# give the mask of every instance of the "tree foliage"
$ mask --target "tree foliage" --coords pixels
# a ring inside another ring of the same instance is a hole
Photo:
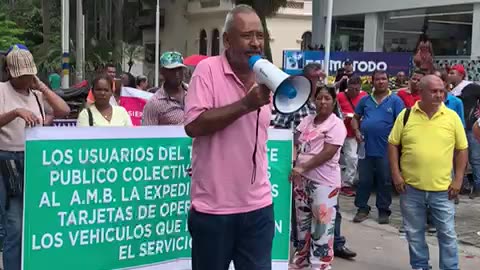
[[[21,43],[27,46],[34,56],[38,69],[40,73],[46,73],[53,70],[61,65],[61,4],[60,0],[18,0],[14,1],[4,0],[0,0],[0,10],[4,11],[3,15],[0,15],[0,50],[7,48],[16,43]],[[47,11],[42,8],[47,2]],[[44,28],[44,22],[47,22],[47,29]]]
[[[242,4],[250,5],[251,7],[255,9],[261,20],[264,31],[265,42],[264,47],[265,55],[271,62],[273,59],[270,44],[270,35],[268,29],[266,18],[273,16],[277,13],[279,9],[287,5],[287,0],[236,0],[235,2],[237,5]]]
[[[25,30],[19,27],[18,26],[15,22],[7,19],[5,14],[0,14],[0,51],[6,51],[12,44],[23,43],[22,41],[22,37],[25,31]]]

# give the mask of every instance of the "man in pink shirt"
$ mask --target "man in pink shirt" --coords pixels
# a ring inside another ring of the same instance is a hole
[[[225,51],[222,55],[203,60],[196,68],[192,77],[185,105],[185,132],[193,138],[192,155],[191,206],[188,223],[189,229],[192,239],[192,270],[227,270],[232,259],[237,270],[271,270],[271,252],[274,233],[274,220],[270,182],[267,175],[267,163],[266,144],[268,137],[267,131],[271,116],[270,91],[264,86],[256,86],[254,73],[249,69],[248,61],[251,55],[263,54],[264,34],[260,19],[250,6],[240,5],[230,11],[226,18],[223,39]]]

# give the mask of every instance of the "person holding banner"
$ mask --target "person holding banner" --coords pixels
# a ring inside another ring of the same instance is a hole
[[[21,250],[22,242],[23,199],[24,167],[25,133],[26,128],[44,125],[45,119],[45,107],[48,103],[55,117],[64,117],[70,113],[70,108],[63,100],[38,79],[36,66],[32,54],[24,45],[13,45],[6,57],[7,66],[10,77],[8,82],[0,83],[0,186],[0,203],[2,210],[6,235],[3,253],[3,266],[5,270],[20,270],[22,254]]]
[[[94,80],[93,85],[93,94],[95,102],[81,111],[77,120],[77,127],[108,126],[132,126],[132,121],[127,111],[122,106],[113,106],[110,104],[110,100],[113,94],[113,91],[111,87],[112,83],[111,78],[105,75],[101,75]]]
[[[236,270],[272,270],[272,245],[275,228],[272,200],[271,187],[267,172],[267,147],[268,129],[271,117],[271,91],[263,85],[256,85],[254,72],[249,68],[249,58],[254,55],[262,55],[264,46],[264,31],[260,19],[252,7],[245,5],[237,5],[226,15],[223,39],[225,51],[222,55],[211,57],[200,62],[193,74],[185,104],[185,131],[193,139],[192,152],[191,207],[188,220],[188,226],[192,239],[192,270],[227,270],[232,260]]]

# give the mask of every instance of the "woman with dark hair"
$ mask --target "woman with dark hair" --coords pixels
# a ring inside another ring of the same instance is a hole
[[[325,86],[318,86],[315,95],[316,114],[305,117],[297,128],[295,143],[301,146],[296,164],[292,171],[290,178],[294,185],[294,192],[298,238],[306,240],[299,243],[296,249],[292,264],[289,269],[302,269],[312,266],[312,269],[329,269],[334,257],[334,233],[336,210],[339,191],[341,187],[341,173],[339,161],[341,148],[344,143],[347,132],[343,122],[335,113],[336,107],[336,92],[334,88]]]
[[[95,100],[93,104],[81,111],[77,120],[77,126],[81,127],[94,126],[132,126],[131,118],[125,108],[118,106],[111,106],[110,100],[113,94],[111,78],[107,75],[101,75],[94,80],[92,91]]]

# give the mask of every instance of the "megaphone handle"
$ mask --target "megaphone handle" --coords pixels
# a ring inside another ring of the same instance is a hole
[[[261,111],[261,107],[257,110],[257,114],[256,129],[255,142],[253,154],[252,156],[253,168],[251,182],[252,186],[255,183],[256,179],[256,171],[257,169],[256,156],[258,145],[259,124],[259,120]]]

